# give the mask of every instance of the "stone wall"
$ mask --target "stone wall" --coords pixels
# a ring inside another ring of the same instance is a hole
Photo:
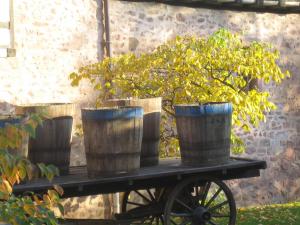
[[[272,97],[278,106],[278,110],[270,114],[266,123],[249,135],[243,135],[248,145],[246,156],[268,160],[269,168],[262,172],[262,176],[258,178],[229,182],[240,205],[290,201],[300,197],[300,100],[300,14],[279,15],[266,13],[243,12],[175,7],[157,3],[133,3],[110,0],[110,9],[111,44],[113,56],[132,51],[137,53],[152,50],[158,45],[178,35],[192,34],[197,35],[207,35],[221,27],[225,27],[232,31],[245,31],[245,35],[248,40],[261,40],[271,42],[281,50],[284,60],[283,66],[291,70],[293,77],[278,88],[266,87],[272,91]],[[101,41],[101,20],[98,8],[100,1],[88,0],[67,0],[63,1],[55,0],[46,2],[18,0],[15,4],[15,32],[17,56],[13,58],[0,58],[0,102],[4,101],[14,104],[24,104],[36,102],[77,102],[79,107],[93,102],[94,96],[87,84],[83,84],[78,88],[72,88],[69,83],[68,74],[81,66],[98,60],[102,56]],[[104,215],[101,209],[103,198],[93,196],[88,198],[76,198],[66,200],[67,217],[75,217],[95,218]],[[72,149],[72,165],[85,164],[82,139],[74,138]],[[10,112],[10,104],[0,104],[0,111]],[[110,197],[106,196],[104,201],[113,201]]]
[[[97,12],[98,2],[89,0],[70,0],[62,1],[56,0],[48,2],[34,1],[29,2],[24,0],[15,1],[14,10],[15,40],[15,45],[17,52],[17,56],[10,58],[0,58],[0,98],[11,103],[25,104],[31,102],[67,102],[74,101],[78,102],[87,101],[88,99],[79,99],[84,90],[80,89],[70,88],[70,83],[68,79],[68,74],[83,65],[97,60],[99,51],[98,42],[99,37],[98,32],[98,25]]]
[[[23,104],[53,102],[73,102],[78,103],[77,122],[79,118],[79,107],[91,102],[92,104],[94,96],[90,90],[88,85],[84,84],[78,88],[74,88],[70,86],[69,74],[80,67],[89,63],[98,61],[102,56],[101,40],[102,36],[101,26],[102,22],[100,13],[101,5],[100,1],[92,0],[68,0],[34,1],[18,0],[14,2],[14,17],[16,57],[6,58],[0,58],[0,113],[8,113],[13,112],[13,108],[12,104]],[[83,215],[87,218],[91,215],[95,215],[100,216],[102,212],[102,198],[93,196],[86,199],[82,198],[66,199],[66,205],[67,213],[70,212],[70,216],[74,216],[74,214]],[[74,137],[71,159],[71,165],[85,164],[82,140]],[[84,213],[80,210],[82,205]]]
[[[6,58],[0,58],[0,102],[8,102],[0,104],[0,113],[10,112],[11,108],[9,104],[22,104],[56,102],[71,102],[78,103],[76,121],[79,121],[79,108],[89,102],[93,103],[94,95],[90,90],[88,85],[83,84],[78,88],[72,88],[68,76],[72,72],[80,67],[89,63],[98,61],[102,57],[103,53],[100,39],[102,39],[102,19],[98,10],[102,7],[100,1],[96,0],[68,0],[64,1],[54,0],[49,2],[33,1],[17,0],[14,4],[14,16],[15,38],[16,57]],[[73,164],[81,164],[84,159],[81,140],[74,138],[74,145]]]
[[[255,130],[249,135],[241,134],[248,145],[245,157],[257,158],[267,160],[268,164],[268,169],[262,172],[261,177],[229,182],[240,205],[251,205],[266,203],[284,202],[300,198],[300,72],[300,14],[280,14],[229,11],[225,10],[196,9],[184,7],[178,7],[155,3],[134,3],[115,1],[110,1],[110,15],[112,50],[113,54],[117,55],[131,51],[138,53],[152,50],[158,45],[178,35],[189,35],[206,36],[220,28],[225,27],[232,31],[244,32],[246,40],[257,40],[270,42],[281,51],[283,59],[282,66],[290,70],[294,76],[287,80],[279,87],[261,87],[271,91],[273,101],[277,104],[278,109],[268,115],[267,122],[262,124],[260,128]]]

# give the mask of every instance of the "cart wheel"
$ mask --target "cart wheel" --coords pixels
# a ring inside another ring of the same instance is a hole
[[[170,194],[165,209],[164,215],[165,221],[165,225],[234,225],[236,220],[236,205],[232,194],[230,190],[224,182],[212,179],[188,178],[176,186]]]
[[[165,204],[166,194],[166,189],[161,188],[159,189],[153,189],[137,190],[126,192],[123,199],[122,206],[122,214],[127,216],[128,218],[133,219],[142,219],[140,224],[155,225],[163,225],[164,223],[163,212]]]

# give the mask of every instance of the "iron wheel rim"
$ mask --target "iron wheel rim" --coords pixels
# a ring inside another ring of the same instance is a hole
[[[225,183],[219,180],[208,178],[190,178],[183,181],[176,186],[170,194],[164,211],[165,225],[235,225],[236,217],[236,205],[232,193]]]

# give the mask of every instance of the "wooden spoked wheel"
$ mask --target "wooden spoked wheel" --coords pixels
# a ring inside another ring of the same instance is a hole
[[[232,193],[225,183],[221,181],[209,179],[190,178],[183,181],[174,188],[170,194],[166,204],[164,213],[165,225],[234,225],[236,220],[236,205]]]
[[[125,193],[122,204],[122,214],[124,218],[133,220],[137,218],[140,222],[137,224],[157,225],[164,225],[164,220],[163,216],[165,201],[165,189],[163,188],[161,189],[155,189],[135,190]]]

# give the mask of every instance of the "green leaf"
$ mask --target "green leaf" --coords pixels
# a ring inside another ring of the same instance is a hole
[[[24,130],[30,135],[28,136],[35,138],[36,136],[35,127],[29,124],[25,124],[24,126]]]

